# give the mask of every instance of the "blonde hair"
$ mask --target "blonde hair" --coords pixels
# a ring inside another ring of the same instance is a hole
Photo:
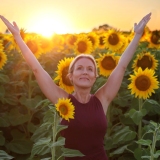
[[[75,63],[80,59],[82,58],[86,58],[90,59],[93,63],[95,67],[95,74],[97,78],[99,76],[98,73],[97,65],[95,60],[93,56],[88,54],[81,54],[77,56],[76,56],[72,62],[71,62],[69,66],[68,73],[73,73]]]

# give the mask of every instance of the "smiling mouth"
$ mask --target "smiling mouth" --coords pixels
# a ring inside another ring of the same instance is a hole
[[[79,78],[83,80],[88,80],[88,78]]]

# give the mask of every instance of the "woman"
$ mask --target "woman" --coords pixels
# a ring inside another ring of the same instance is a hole
[[[73,120],[68,121],[62,120],[61,124],[68,124],[68,129],[64,130],[62,134],[66,138],[66,142],[65,146],[68,148],[80,150],[85,156],[81,157],[66,158],[66,160],[108,160],[103,146],[103,141],[107,126],[106,117],[107,108],[116,95],[120,87],[126,69],[138,45],[140,39],[143,33],[144,28],[150,19],[151,13],[145,15],[139,23],[134,25],[135,36],[127,48],[122,55],[120,60],[117,66],[109,77],[106,83],[102,87],[98,89],[94,95],[90,94],[91,89],[96,79],[97,75],[96,63],[93,57],[89,55],[85,55],[81,54],[74,59],[70,66],[68,76],[74,86],[74,94],[69,94],[55,84],[52,79],[49,75],[42,67],[38,61],[27,46],[22,39],[20,35],[20,31],[18,27],[14,21],[13,25],[5,18],[1,15],[0,17],[5,24],[13,35],[26,61],[32,70],[42,91],[45,95],[53,104],[57,103],[59,98],[70,98],[72,103],[75,107],[75,116]]]

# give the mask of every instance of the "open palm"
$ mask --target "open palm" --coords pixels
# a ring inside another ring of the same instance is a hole
[[[9,30],[13,35],[17,35],[21,33],[20,32],[19,28],[15,22],[14,21],[12,25],[5,17],[4,17],[0,15],[1,20],[2,20]]]
[[[142,34],[144,30],[144,28],[150,19],[151,17],[151,13],[148,14],[142,18],[140,22],[137,24],[136,22],[134,25],[134,32],[138,34]]]

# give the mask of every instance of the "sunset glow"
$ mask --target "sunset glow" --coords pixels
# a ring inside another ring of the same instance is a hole
[[[40,34],[44,36],[49,37],[53,35],[54,33],[61,34],[67,33],[67,32],[70,28],[69,26],[63,17],[53,15],[49,14],[44,14],[46,15],[42,14],[44,15],[38,15],[30,20],[31,21],[29,27],[28,25],[28,30],[30,30]]]

